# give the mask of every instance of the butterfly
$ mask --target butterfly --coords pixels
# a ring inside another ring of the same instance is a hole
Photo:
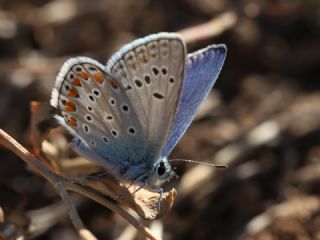
[[[181,36],[175,33],[157,33],[134,41],[125,45],[111,57],[105,66],[88,57],[78,57],[67,60],[62,67],[56,79],[50,102],[52,106],[60,110],[62,116],[57,116],[58,121],[74,136],[71,144],[73,149],[78,153],[101,164],[107,171],[121,181],[138,184],[138,186],[162,193],[161,184],[174,176],[174,172],[169,164],[168,156],[191,123],[199,107],[206,97],[213,86],[219,74],[225,59],[226,53],[225,45],[212,45],[190,54],[186,54],[186,46]]]

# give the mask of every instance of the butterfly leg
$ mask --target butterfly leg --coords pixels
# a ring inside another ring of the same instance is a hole
[[[134,181],[131,181],[127,187],[127,190],[129,190],[129,188],[133,185]]]
[[[164,189],[160,188],[158,194],[159,192],[159,197],[157,205],[158,212],[160,212],[160,206],[163,194],[163,190]]]
[[[131,194],[134,194],[143,188],[147,188],[147,183],[141,179],[144,179],[145,177],[145,175],[141,175],[143,176],[140,176],[132,181],[130,184],[130,186],[135,182],[139,183],[139,187]]]
[[[127,187],[126,187],[129,192],[131,192],[129,190],[133,185],[135,182],[136,181],[132,180]],[[142,188],[143,187],[140,187],[131,194],[134,194]]]
[[[146,184],[144,184],[140,186],[132,193],[133,195],[140,190],[146,186]]]
[[[97,172],[99,173],[92,174],[88,176],[87,175],[87,179],[92,180],[96,180],[100,178],[104,177],[108,175],[107,171],[103,171],[101,172]]]

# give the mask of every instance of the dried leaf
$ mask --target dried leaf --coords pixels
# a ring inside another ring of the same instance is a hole
[[[51,106],[48,102],[40,102],[32,101],[30,104],[30,110],[32,115],[31,118],[31,141],[35,155],[40,156],[41,149],[41,145],[47,134],[50,130],[50,129],[54,128],[58,126],[56,122],[54,121],[52,117],[56,110],[53,108]]]
[[[150,191],[143,188],[135,192],[137,186],[131,186],[129,189],[127,185],[120,182],[111,175],[106,175],[102,176],[92,176],[88,178],[81,182],[81,183],[94,189],[106,196],[111,198],[116,201],[121,205],[129,207],[135,211],[139,216],[147,220],[153,220],[158,219],[165,215],[171,208],[175,199],[176,195],[176,190],[172,189],[168,192],[164,192],[161,200],[160,201],[160,209],[158,209],[159,193]]]

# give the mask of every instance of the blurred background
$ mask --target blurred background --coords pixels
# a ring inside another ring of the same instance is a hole
[[[49,1],[0,0],[0,128],[6,131],[26,147],[30,148],[30,100],[48,102],[57,71],[67,58],[80,55],[89,56],[105,63],[112,53],[125,43],[148,34],[164,31],[182,32],[186,38],[189,53],[213,43],[225,43],[228,48],[227,59],[214,89],[202,107],[196,119],[171,155],[171,158],[182,158],[208,162],[228,164],[229,168],[216,170],[209,167],[181,164],[174,164],[180,179],[172,181],[168,187],[177,187],[178,196],[172,210],[160,221],[155,222],[156,232],[165,239],[241,239],[245,240],[298,239],[320,239],[320,78],[320,2],[316,0],[247,0],[235,1],[213,0],[119,0],[115,1],[63,0]],[[5,225],[0,226],[0,236],[15,236],[16,232],[28,228],[30,221],[37,221],[46,225],[32,232],[32,239],[78,239],[57,194],[44,179],[31,172],[13,153],[0,147],[0,205],[7,216],[12,216]],[[119,216],[89,200],[76,196],[78,210],[86,226],[100,239],[142,239]]]

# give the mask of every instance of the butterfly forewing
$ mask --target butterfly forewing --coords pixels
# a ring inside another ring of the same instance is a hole
[[[160,157],[162,149],[168,137],[176,110],[183,79],[185,60],[185,46],[179,35],[166,33],[151,35],[147,37],[133,42],[125,46],[111,58],[106,67],[109,72],[117,79],[121,82],[126,90],[126,94],[133,106],[144,131],[145,155],[145,160],[154,161]]]
[[[97,160],[102,160],[102,164],[109,167],[118,166],[132,158],[142,159],[145,151],[144,146],[143,130],[130,100],[127,96],[122,84],[105,72],[104,67],[94,60],[87,58],[79,57],[67,61],[62,68],[57,78],[55,87],[52,94],[51,104],[61,110],[63,116],[65,120],[67,127],[79,140],[75,142],[77,147],[83,152],[84,147],[87,148],[87,152],[92,152],[100,157],[91,156]]]

